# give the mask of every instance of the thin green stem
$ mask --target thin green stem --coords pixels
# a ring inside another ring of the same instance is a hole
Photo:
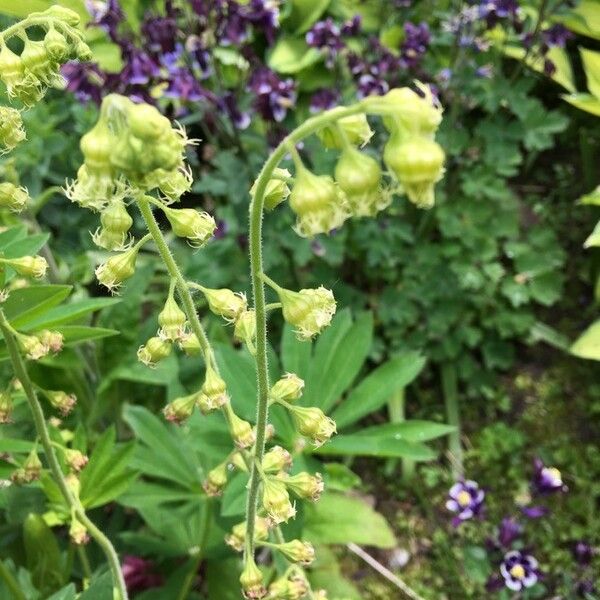
[[[275,291],[279,293],[279,292],[283,290],[284,289],[280,286],[273,280],[264,273],[261,273],[261,278],[263,281],[265,283]]]
[[[289,150],[294,158],[295,144],[328,124],[336,121],[341,118],[363,112],[364,105],[360,102],[349,107],[338,107],[308,119],[284,139],[271,154],[265,163],[257,180],[255,192],[250,204],[249,242],[250,264],[253,298],[257,326],[256,335],[256,352],[255,359],[257,379],[256,440],[254,447],[254,455],[248,488],[246,512],[246,542],[244,552],[245,562],[253,555],[255,547],[254,532],[259,497],[260,477],[256,464],[261,464],[264,455],[266,431],[268,420],[268,402],[269,382],[267,352],[267,317],[263,271],[262,248],[262,231],[265,191],[274,171]]]
[[[21,590],[19,583],[8,569],[2,560],[0,560],[0,577],[8,588],[14,600],[27,600],[26,596]]]
[[[79,558],[84,576],[86,579],[90,580],[92,576],[92,571],[85,547],[81,545],[75,545],[76,547]]]
[[[20,382],[29,403],[37,432],[43,447],[47,461],[54,479],[66,503],[102,549],[110,566],[118,600],[128,600],[127,591],[118,556],[111,542],[89,518],[79,500],[71,493],[61,468],[47,428],[44,413],[20,352],[11,326],[1,308],[0,310],[0,326],[9,354],[15,376]]]
[[[446,362],[442,364],[441,371],[442,387],[446,410],[448,424],[454,426],[455,430],[449,435],[449,451],[452,469],[455,479],[459,479],[463,477],[464,472],[463,461],[463,451],[461,443],[461,431],[457,376],[456,369],[454,364]]]
[[[406,420],[405,402],[406,398],[405,393],[405,388],[401,388],[391,396],[388,402],[388,414],[391,423],[400,423]],[[401,462],[402,466],[402,478],[406,483],[413,479],[415,472],[415,461],[408,458],[403,458]],[[390,474],[397,463],[395,459],[391,459],[386,465],[386,474]]]

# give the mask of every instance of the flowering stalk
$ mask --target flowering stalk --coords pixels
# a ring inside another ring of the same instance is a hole
[[[61,468],[47,428],[43,411],[21,355],[10,325],[2,309],[0,309],[0,326],[9,354],[15,375],[22,385],[31,410],[38,436],[44,449],[45,455],[54,479],[58,486],[63,497],[71,512],[95,540],[104,552],[111,570],[116,600],[128,600],[128,595],[118,556],[111,542],[94,523],[90,520],[78,498],[71,492]]]

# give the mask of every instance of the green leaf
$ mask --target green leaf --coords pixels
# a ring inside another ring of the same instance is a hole
[[[324,463],[324,468],[326,475],[326,486],[329,491],[338,491],[345,492],[359,486],[361,482],[360,477],[354,473],[351,469],[342,463],[334,462]]]
[[[224,492],[221,507],[221,516],[228,517],[242,515],[244,514],[246,501],[246,494],[245,492],[248,481],[248,474],[238,472],[230,479]]]
[[[88,588],[80,595],[78,600],[111,600],[113,597],[113,587],[111,573],[105,573],[93,581],[89,588]]]
[[[343,576],[342,570],[336,556],[333,551],[325,546],[318,546],[316,549],[317,557],[308,573],[309,579],[313,589],[325,589],[328,594],[327,597],[333,600],[360,600],[364,597],[354,586],[354,585]]]
[[[573,9],[564,15],[560,15],[556,17],[559,20],[568,28],[580,34],[598,39],[600,39],[600,13],[597,0],[580,0]]]
[[[574,93],[567,95],[561,95],[563,99],[577,108],[600,117],[600,100],[590,94],[584,93]]]
[[[100,297],[81,300],[53,308],[39,317],[27,323],[28,330],[41,329],[50,329],[62,324],[78,320],[93,312],[115,304],[121,301],[119,298],[102,298]]]
[[[377,410],[383,406],[394,392],[405,387],[414,380],[424,367],[426,360],[423,356],[415,352],[411,352],[393,358],[370,373],[348,396],[333,412],[332,417],[336,422],[339,430],[357,421],[364,416]]]
[[[200,492],[200,485],[198,484],[197,489],[193,491],[187,488],[176,485],[151,482],[140,480],[136,480],[119,499],[120,504],[134,508],[141,511],[149,507],[155,507],[167,504],[190,502],[194,502],[198,501]]]
[[[584,48],[580,48],[580,52],[584,69],[586,76],[588,90],[594,97],[600,100],[600,52],[595,52]]]
[[[60,590],[56,592],[51,596],[46,599],[48,600],[76,600],[76,589],[73,583],[71,583]]]
[[[584,248],[595,247],[600,246],[600,220],[596,225],[593,231],[584,242]]]
[[[305,505],[304,536],[313,543],[330,544],[344,544],[352,542],[360,544],[384,548],[393,548],[396,543],[393,532],[381,514],[375,511],[362,500],[335,493],[325,493],[317,503]]]
[[[301,379],[306,379],[312,353],[312,344],[298,340],[292,327],[286,323],[283,332],[281,344],[282,364],[285,371],[291,373],[298,375]]]
[[[600,360],[600,319],[587,328],[576,341],[571,346],[570,350],[573,355],[583,358],[595,360]]]
[[[26,440],[15,439],[9,438],[0,438],[0,453],[29,453],[32,448],[34,444],[30,441]]]
[[[3,305],[3,309],[8,319],[15,328],[20,328],[41,315],[64,300],[69,294],[73,287],[66,285],[39,285],[35,286],[30,286],[11,291],[8,298]]]
[[[600,206],[600,186],[595,188],[595,189],[581,197],[578,201],[579,204],[588,205],[593,205]]]
[[[292,6],[289,15],[284,21],[284,25],[287,29],[291,29],[298,34],[306,32],[321,16],[327,8],[331,0],[292,0],[288,3]]]
[[[282,36],[277,41],[275,45],[269,54],[267,61],[269,67],[279,73],[286,74],[294,74],[312,65],[321,60],[322,56],[320,52],[315,48],[309,47],[304,39],[286,36]]]

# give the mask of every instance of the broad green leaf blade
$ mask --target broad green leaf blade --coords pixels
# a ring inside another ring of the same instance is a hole
[[[398,390],[405,387],[414,380],[424,367],[426,360],[423,356],[415,352],[411,352],[393,358],[384,364],[380,366],[366,377],[333,412],[332,417],[336,422],[338,429],[342,429],[370,413],[379,409],[387,402],[392,394]]]
[[[55,328],[55,330],[63,334],[65,345],[71,345],[87,341],[118,335],[120,335],[119,331],[112,329],[97,327],[74,325],[62,325]]]
[[[555,18],[561,22],[568,28],[580,34],[600,40],[600,13],[597,0],[580,0],[576,4],[574,8],[564,15],[559,15]]]
[[[584,242],[584,248],[596,247],[600,246],[600,220],[596,225],[593,231]]]
[[[600,206],[600,186],[595,188],[595,189],[581,197],[578,201],[579,204],[588,205],[593,205]]]
[[[580,48],[580,52],[584,69],[586,76],[588,91],[596,98],[600,100],[600,52],[596,52],[584,48]]]
[[[584,93],[574,93],[567,95],[562,95],[563,100],[571,104],[577,108],[600,117],[600,100],[590,94]]]
[[[46,599],[48,600],[76,600],[76,587],[72,583],[67,586],[56,592],[51,596]]]
[[[54,328],[60,325],[81,319],[91,313],[115,304],[121,301],[119,298],[104,298],[100,297],[81,300],[53,308],[42,315],[28,322],[27,326],[29,330]]]
[[[286,324],[283,332],[281,344],[282,362],[283,367],[286,372],[297,374],[301,379],[306,379],[311,358],[312,352],[312,344],[297,339],[292,327],[288,324]]]
[[[572,345],[570,350],[573,355],[583,358],[594,360],[600,360],[600,320],[597,320],[587,329],[583,333]]]
[[[303,37],[298,38],[285,36],[281,36],[277,41],[268,56],[267,61],[268,66],[275,71],[282,74],[295,74],[304,69],[314,64],[322,59],[321,53],[315,48],[309,47]]]
[[[138,480],[130,486],[128,490],[119,498],[119,503],[139,510],[143,510],[149,507],[154,507],[166,504],[174,504],[197,501],[201,493],[199,484],[197,490],[193,491],[177,485],[157,483]]]
[[[18,329],[22,328],[41,315],[64,300],[69,294],[73,287],[66,285],[35,285],[22,288],[12,291],[3,305],[3,309],[8,319],[14,327]]]
[[[454,426],[436,422],[414,419],[409,420],[397,423],[388,423],[371,427],[358,431],[355,435],[369,437],[375,435],[390,435],[397,440],[405,440],[412,443],[419,442],[427,442],[442,437],[451,433],[455,430]]]
[[[0,453],[29,453],[33,447],[33,442],[26,440],[15,439],[9,438],[0,438]]]
[[[113,597],[113,587],[111,573],[106,573],[91,582],[93,583],[80,595],[78,600],[111,600]]]
[[[332,550],[325,546],[317,546],[316,551],[317,557],[316,562],[312,564],[308,574],[313,589],[325,589],[328,594],[327,598],[350,600],[362,600],[363,596],[354,586],[354,585],[343,576],[341,568],[336,556]]]
[[[384,548],[393,548],[396,543],[393,532],[381,514],[377,513],[362,500],[335,493],[325,493],[317,503],[305,505],[304,536],[313,543],[330,544],[344,544],[352,542],[360,544]]]
[[[327,8],[331,0],[291,0],[289,3],[291,7],[290,13],[283,23],[286,28],[294,30],[294,32],[299,34],[304,33],[317,21]]]
[[[37,234],[29,235],[23,238],[14,240],[14,241],[6,245],[3,249],[4,256],[8,258],[15,258],[27,255],[31,255],[35,254],[45,245],[49,238],[49,234]]]

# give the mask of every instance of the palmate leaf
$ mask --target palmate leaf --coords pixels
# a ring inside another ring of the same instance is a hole
[[[570,349],[572,354],[581,358],[596,360],[600,360],[600,320],[598,320],[591,325],[590,325],[572,345]]]

